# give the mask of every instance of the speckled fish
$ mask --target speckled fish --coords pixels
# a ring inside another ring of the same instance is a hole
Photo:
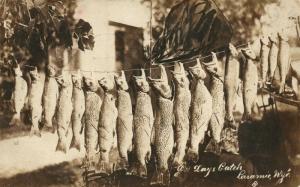
[[[81,75],[79,71],[78,73],[72,75],[72,81],[73,85],[72,98],[73,110],[71,118],[73,136],[71,141],[70,148],[74,148],[80,151],[81,149],[81,138],[80,134],[82,127],[82,119],[85,109],[85,99],[83,89],[83,80]]]
[[[290,66],[290,47],[288,42],[288,38],[285,33],[281,32],[279,34],[278,32],[279,43],[278,60],[278,64],[280,75],[280,86],[279,93],[285,92],[284,91],[284,89],[286,81],[286,77],[288,73]]]
[[[268,66],[269,62],[268,61],[270,49],[268,45],[269,45],[269,41],[266,37],[262,37],[260,40],[261,47],[260,50],[260,67],[261,81],[260,87],[263,87],[267,80]]]
[[[242,52],[246,59],[244,69],[245,67],[243,74],[243,94],[244,112],[243,119],[244,121],[249,120],[251,120],[251,116],[253,107],[256,102],[257,94],[258,76],[257,67],[253,60],[257,59],[255,54],[250,47],[246,49],[243,49]]]
[[[150,81],[155,93],[157,94],[157,107],[158,105],[157,111],[155,127],[155,148],[157,159],[157,170],[155,171],[151,180],[151,184],[157,184],[168,185],[170,182],[170,174],[169,169],[168,162],[172,154],[174,143],[174,136],[173,127],[174,117],[173,110],[172,91],[169,85],[167,75],[165,69],[163,65],[159,65],[161,72],[161,79],[155,79],[149,78]]]
[[[211,130],[211,134],[213,139],[218,144],[221,140],[221,133],[224,126],[225,112],[224,88],[223,77],[224,75],[220,66],[220,62],[217,58],[215,53],[212,53],[212,60],[213,61],[208,64],[207,65],[207,69],[210,74],[211,74],[211,82],[210,91],[212,98],[212,110],[213,112],[210,121],[209,125]]]
[[[67,144],[66,135],[71,121],[71,117],[73,108],[72,103],[72,94],[73,88],[71,74],[65,71],[63,71],[62,76],[61,74],[58,78],[57,76],[56,79],[59,85],[59,96],[57,106],[56,119],[57,125],[58,141],[56,149],[56,151],[61,151],[66,153],[67,149]]]
[[[134,152],[137,159],[135,164],[130,172],[133,176],[134,175],[141,177],[147,177],[148,174],[146,164],[150,160],[151,154],[151,139],[152,135],[151,134],[153,126],[154,121],[152,104],[150,94],[149,96],[150,87],[147,81],[144,70],[142,68],[141,72],[142,72],[141,76],[135,76],[133,77],[135,81],[137,92],[136,101],[136,105],[133,118],[133,125],[134,131],[133,138],[135,149],[134,147]]]
[[[174,159],[174,166],[177,167],[178,165],[182,165],[189,136],[189,112],[191,101],[191,93],[189,89],[189,84],[190,84],[185,71],[182,63],[176,63],[175,66],[174,70],[172,73],[174,79],[175,85],[174,111],[175,121],[175,135],[176,149],[176,153]]]
[[[129,163],[128,162],[128,153],[131,152],[132,148],[133,130],[133,122],[132,105],[131,98],[129,92],[129,87],[127,82],[126,79],[124,71],[122,71],[120,76],[115,76],[115,80],[117,87],[118,96],[117,101],[117,105],[118,113],[116,130],[117,134],[117,139],[119,154],[121,159],[118,168],[121,169],[127,169]]]
[[[47,69],[47,73],[44,90],[43,101],[43,119],[44,127],[48,128],[52,128],[54,133],[54,127],[52,123],[53,122],[53,118],[55,114],[57,104],[58,94],[59,94],[58,85],[57,81],[55,80],[56,72],[56,71],[53,66],[49,65],[48,65]]]
[[[15,82],[13,94],[13,100],[14,112],[15,112],[9,124],[12,125],[19,125],[22,123],[20,113],[23,108],[26,101],[26,100],[28,89],[27,83],[22,76],[22,72],[19,66],[18,64],[16,68],[14,68]]]
[[[198,58],[197,63],[194,67],[189,67],[189,70],[193,76],[195,80],[196,85],[192,91],[191,114],[190,141],[190,146],[187,153],[187,160],[195,162],[199,159],[198,153],[199,155],[199,144],[204,141],[205,133],[207,131],[209,122],[211,118],[212,112],[212,97],[209,91],[205,85],[204,80],[206,77],[206,73],[203,68]]]
[[[104,96],[101,108],[100,116],[99,121],[99,127],[98,131],[99,135],[99,139],[100,157],[99,162],[96,167],[98,171],[104,174],[110,174],[112,167],[111,168],[111,163],[109,157],[110,152],[112,149],[114,144],[116,127],[116,121],[118,113],[116,106],[116,97],[114,91],[115,85],[114,80],[112,76],[109,75],[104,77],[98,82],[104,91]]]
[[[93,77],[86,77],[86,75],[83,80],[84,80],[85,105],[85,110],[83,118],[84,130],[85,147],[86,151],[86,162],[89,169],[95,169],[96,164],[98,161],[96,154],[98,146],[98,133],[99,115],[101,110],[102,100],[98,93],[97,92],[99,89],[99,85],[97,80]]]
[[[234,107],[236,103],[236,99],[239,85],[240,63],[238,60],[238,56],[239,54],[236,48],[230,43],[229,46],[229,51],[228,56],[226,60],[225,69],[224,87],[225,95],[225,107],[226,113],[225,117],[227,125],[232,126],[236,126],[234,117],[233,115]]]
[[[29,105],[31,117],[32,125],[30,134],[33,135],[39,136],[40,138],[41,134],[39,128],[39,122],[41,121],[42,113],[42,98],[44,87],[45,75],[42,73],[38,72],[37,68],[35,67],[36,68],[32,71],[30,71],[31,81],[31,86],[29,96]]]
[[[271,36],[269,36],[269,40],[271,44],[271,45],[268,58],[269,70],[269,77],[272,82],[277,65],[278,51],[278,44],[277,37]]]

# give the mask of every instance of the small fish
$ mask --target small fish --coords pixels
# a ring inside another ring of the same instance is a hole
[[[290,47],[288,42],[288,38],[285,33],[281,32],[279,34],[278,32],[279,43],[278,60],[278,64],[280,75],[280,86],[279,93],[283,93],[286,81],[286,79],[290,66]]]
[[[182,63],[176,63],[175,66],[174,70],[172,73],[174,79],[175,85],[174,111],[175,121],[175,135],[176,149],[176,153],[174,159],[174,166],[176,167],[180,165],[182,165],[189,136],[189,112],[191,101],[191,93],[189,89],[189,84],[190,84],[185,71]]]
[[[121,158],[121,160],[119,164],[120,169],[125,169],[129,166],[128,159],[128,153],[131,152],[132,148],[133,130],[133,122],[132,105],[131,98],[129,92],[129,87],[127,82],[126,79],[124,71],[121,71],[121,76],[117,76],[115,77],[115,81],[117,86],[118,96],[117,103],[118,113],[116,131],[117,129],[117,138],[119,154]]]
[[[157,99],[158,109],[155,126],[155,147],[157,159],[157,170],[155,171],[151,180],[151,184],[169,185],[170,181],[170,174],[169,169],[168,162],[172,154],[174,143],[174,139],[173,124],[174,120],[172,95],[172,91],[169,85],[167,75],[164,66],[160,64],[161,75],[161,79],[155,79],[149,78],[151,85],[158,97]]]
[[[268,61],[269,67],[269,77],[271,81],[272,82],[277,65],[278,51],[279,50],[278,47],[278,43],[277,38],[273,36],[270,36],[268,37],[271,44],[271,45],[269,53]]]
[[[238,60],[238,56],[239,54],[236,48],[230,42],[229,47],[229,51],[228,56],[226,60],[225,69],[224,87],[225,95],[225,105],[226,115],[225,119],[229,126],[233,126],[234,127],[236,126],[235,121],[233,114],[234,108],[236,103],[236,99],[239,85],[240,63]]]
[[[35,135],[41,137],[41,134],[39,128],[39,122],[41,121],[42,113],[42,98],[44,87],[45,75],[39,72],[38,71],[36,67],[35,68],[33,71],[30,71],[31,81],[31,86],[29,96],[29,105],[31,117],[32,125],[30,134],[33,135]]]
[[[20,113],[23,108],[26,101],[28,89],[27,83],[22,76],[22,72],[19,65],[18,64],[16,68],[14,68],[15,82],[13,94],[13,104],[15,113],[14,114],[9,124],[12,125],[18,125],[22,124]]]
[[[106,174],[110,174],[111,170],[112,169],[110,164],[109,155],[113,147],[114,143],[116,127],[116,121],[118,114],[118,112],[116,106],[116,100],[114,92],[115,85],[114,81],[115,82],[113,78],[109,76],[106,76],[99,80],[100,87],[101,86],[104,91],[104,96],[101,108],[100,116],[99,121],[99,127],[98,131],[99,135],[99,139],[100,157],[98,165],[96,166],[98,170],[102,173]]]
[[[71,75],[67,72],[63,72],[60,76],[56,77],[59,87],[59,96],[57,106],[56,119],[57,125],[58,141],[56,149],[56,151],[61,151],[66,153],[67,149],[66,135],[70,124],[73,107],[72,104],[72,94],[73,88]]]
[[[80,134],[82,127],[82,122],[81,124],[82,119],[85,109],[85,99],[83,89],[83,80],[81,75],[79,71],[77,74],[73,74],[72,77],[73,87],[72,96],[73,110],[71,118],[72,127],[73,135],[70,146],[70,148],[74,148],[78,150],[79,152],[81,149],[81,145]]]
[[[212,62],[211,62],[205,66],[207,66],[207,71],[212,74],[211,75],[212,79],[211,80],[210,92],[212,97],[212,110],[213,112],[210,121],[209,125],[210,127],[213,140],[217,143],[220,143],[221,139],[221,133],[224,126],[225,112],[224,88],[223,77],[224,75],[220,65],[220,61],[217,58],[215,53],[212,53]]]
[[[83,118],[84,130],[85,147],[86,151],[86,159],[87,165],[89,169],[95,169],[96,164],[98,161],[96,154],[98,146],[98,130],[99,118],[102,104],[102,100],[98,93],[97,92],[99,89],[99,85],[97,81],[94,77],[86,77],[86,75],[83,79],[84,83],[84,87],[83,87],[85,95],[85,110]]]
[[[248,49],[242,49],[242,52],[246,59],[244,69],[245,67],[243,74],[243,94],[244,112],[243,119],[244,121],[251,120],[251,116],[253,108],[256,103],[257,93],[258,80],[258,76],[257,67],[253,60],[257,59],[255,54],[251,48],[246,48]]]
[[[152,104],[150,94],[149,96],[150,87],[147,81],[144,70],[142,68],[141,72],[142,72],[141,76],[134,76],[135,83],[137,91],[136,104],[133,119],[133,129],[134,127],[133,139],[135,148],[134,149],[135,155],[137,159],[137,163],[132,167],[130,173],[137,176],[142,177],[147,177],[148,174],[146,164],[150,160],[151,154],[151,141],[153,125],[154,121]]]
[[[53,66],[49,65],[48,64],[47,71],[47,75],[46,79],[45,84],[43,99],[43,114],[44,114],[43,118],[44,126],[48,128],[52,128],[54,133],[54,127],[52,121],[53,123],[53,118],[55,114],[57,104],[58,94],[59,94],[58,85],[58,84],[56,80],[55,81],[56,71]]]
[[[269,41],[266,37],[262,37],[260,40],[261,47],[260,50],[260,64],[261,76],[261,80],[260,87],[263,87],[267,80],[268,66],[269,62],[268,61],[270,49],[268,45],[269,45]]]
[[[212,108],[212,97],[209,91],[205,85],[204,81],[207,75],[202,66],[198,58],[197,63],[194,67],[189,67],[189,70],[193,76],[196,84],[192,92],[191,113],[190,146],[187,153],[187,159],[190,161],[197,162],[199,157],[199,144],[204,141],[205,133],[207,131],[209,122],[213,113]]]

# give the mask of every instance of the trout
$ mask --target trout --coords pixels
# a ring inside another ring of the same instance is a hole
[[[73,74],[72,77],[73,89],[72,94],[72,98],[73,110],[71,118],[72,127],[73,135],[70,146],[70,148],[74,148],[78,150],[79,152],[81,149],[81,143],[80,136],[82,128],[82,119],[85,109],[85,99],[83,89],[83,82],[81,74],[78,71],[78,74]]]
[[[71,76],[68,72],[64,72],[58,77],[56,77],[59,87],[59,96],[57,105],[56,120],[57,124],[58,142],[57,144],[56,151],[61,151],[66,153],[67,151],[67,144],[66,135],[70,124],[73,107],[72,106],[72,89],[73,91],[72,80]]]
[[[243,95],[244,111],[243,120],[251,120],[251,116],[253,108],[256,103],[257,91],[258,80],[258,76],[257,67],[253,60],[257,59],[255,54],[251,48],[246,48],[248,49],[243,49],[242,52],[246,59],[245,64],[245,68],[243,74]]]
[[[59,93],[57,81],[55,80],[56,72],[56,71],[53,66],[49,65],[48,64],[47,71],[47,75],[46,79],[45,84],[43,99],[43,112],[44,116],[43,117],[44,127],[51,128],[53,129],[53,132],[56,132],[54,131],[53,122],[53,118],[55,114],[57,103],[58,95]]]
[[[117,86],[118,95],[117,104],[118,113],[116,131],[117,129],[117,138],[119,154],[121,158],[119,165],[120,169],[126,169],[128,166],[128,153],[131,152],[132,148],[133,130],[133,122],[132,105],[131,98],[129,92],[129,87],[127,82],[126,79],[124,71],[121,71],[121,76],[117,77],[115,77],[115,81]]]
[[[278,60],[278,64],[280,75],[280,86],[279,93],[283,93],[286,81],[286,79],[288,72],[290,68],[290,47],[288,42],[288,38],[285,33],[278,33],[279,43]]]
[[[114,92],[114,88],[115,86],[113,78],[107,76],[102,78],[99,82],[100,85],[104,91],[104,96],[101,108],[100,116],[99,121],[99,130],[98,128],[99,138],[100,158],[97,166],[96,166],[99,171],[104,174],[110,174],[112,169],[110,164],[109,155],[113,147],[116,128],[117,111],[116,104],[116,100]]]
[[[191,119],[190,142],[190,146],[187,153],[187,159],[190,161],[197,162],[199,157],[199,144],[204,141],[205,133],[208,129],[208,125],[212,115],[212,97],[209,91],[205,85],[204,80],[206,77],[206,73],[203,68],[198,58],[197,63],[194,67],[189,67],[189,70],[193,76],[195,80],[196,85],[192,91],[191,114]]]
[[[270,49],[268,45],[269,43],[268,39],[266,37],[262,37],[260,40],[261,47],[260,50],[260,64],[261,82],[260,87],[264,87],[265,84],[267,80],[268,66],[268,61]]]
[[[35,135],[41,137],[41,134],[39,128],[39,122],[41,121],[42,113],[42,98],[44,87],[45,76],[41,73],[40,74],[35,66],[35,69],[32,71],[30,71],[31,81],[31,86],[29,96],[29,106],[30,110],[31,118],[32,125],[30,134],[33,135]]]
[[[174,143],[174,139],[173,124],[174,121],[173,110],[172,91],[169,85],[167,75],[164,66],[160,64],[161,75],[161,79],[155,79],[149,78],[151,85],[158,97],[157,100],[158,109],[156,118],[155,129],[155,138],[154,143],[156,152],[157,162],[157,170],[155,171],[151,180],[151,184],[169,185],[170,181],[170,174],[169,170],[168,161],[171,157]]]
[[[225,120],[226,118],[226,124],[229,126],[234,127],[236,126],[234,117],[233,115],[234,107],[236,103],[236,99],[239,85],[240,63],[238,59],[239,54],[236,48],[230,42],[229,47],[229,51],[228,56],[226,60],[225,69],[224,87],[225,95],[225,107],[226,115]]]
[[[176,149],[176,153],[174,159],[174,166],[176,167],[180,165],[182,165],[189,136],[189,112],[191,101],[191,93],[189,89],[189,84],[190,84],[185,71],[182,63],[176,63],[175,66],[174,70],[172,73],[174,79],[175,85],[174,111],[175,121],[175,135]]]
[[[9,124],[12,125],[18,125],[22,124],[20,113],[23,108],[25,104],[27,95],[28,89],[27,83],[22,76],[22,72],[19,65],[18,64],[16,68],[14,68],[15,82],[13,94],[13,100],[14,112],[15,112]]]
[[[211,83],[210,91],[212,98],[212,108],[213,112],[210,121],[209,125],[210,127],[213,140],[217,143],[220,143],[221,139],[221,133],[224,126],[225,112],[224,88],[223,77],[223,73],[221,69],[219,60],[217,58],[215,53],[212,53],[212,60],[213,61],[208,64],[206,64],[208,72],[211,73],[211,78],[212,76]]]
[[[270,82],[272,82],[277,65],[278,49],[278,43],[277,38],[273,36],[269,36],[269,40],[271,45],[268,58],[269,70],[269,74]]]
[[[134,149],[135,155],[137,159],[137,163],[132,167],[131,174],[141,177],[147,177],[147,171],[146,162],[150,161],[151,153],[151,134],[153,126],[154,121],[152,105],[151,98],[149,94],[150,88],[146,78],[144,70],[142,68],[142,76],[133,76],[137,90],[136,105],[133,118],[133,125],[134,131],[133,135],[134,137],[133,139],[135,148]]]
[[[84,82],[85,104],[85,110],[83,118],[84,129],[84,133],[86,154],[86,159],[87,165],[89,169],[95,169],[96,164],[98,161],[96,157],[96,153],[98,146],[98,126],[100,113],[101,109],[102,101],[101,97],[97,94],[98,88],[99,90],[99,85],[96,79],[92,77],[85,77],[83,78]]]

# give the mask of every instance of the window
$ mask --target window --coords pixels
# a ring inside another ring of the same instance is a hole
[[[116,31],[115,34],[115,43],[116,57],[116,61],[118,62],[125,63],[125,32],[123,31]]]

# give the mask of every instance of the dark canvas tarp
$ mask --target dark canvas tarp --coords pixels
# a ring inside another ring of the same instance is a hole
[[[205,55],[212,51],[220,50],[227,46],[231,39],[232,35],[232,28],[228,21],[212,0],[184,0],[174,6],[166,17],[164,30],[162,35],[155,44],[152,51],[152,59],[154,62],[161,63],[174,60],[182,59],[186,59],[199,54]]]

